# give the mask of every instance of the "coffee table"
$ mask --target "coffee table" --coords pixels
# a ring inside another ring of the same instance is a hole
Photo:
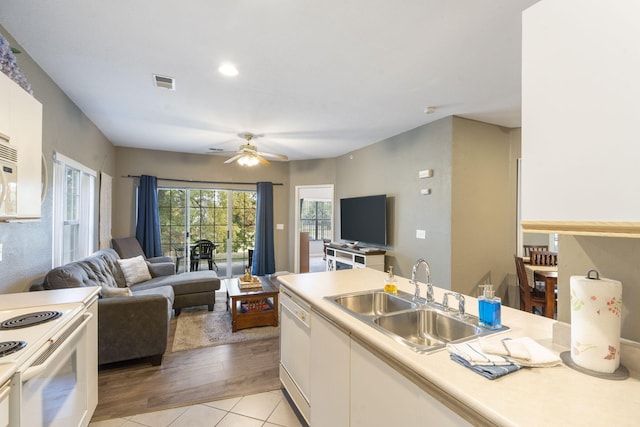
[[[259,326],[278,326],[278,296],[279,290],[276,282],[272,283],[277,279],[268,277],[259,277],[262,284],[261,288],[246,290],[239,289],[239,280],[236,278],[224,279],[227,291],[227,312],[231,306],[232,322],[232,331],[235,332],[240,329],[249,328]]]

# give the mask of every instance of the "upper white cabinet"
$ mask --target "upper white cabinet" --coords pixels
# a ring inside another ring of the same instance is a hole
[[[522,111],[522,222],[524,231],[563,232],[578,234],[640,236],[640,179],[636,176],[640,155],[640,127],[637,122],[640,105],[640,27],[636,22],[640,12],[640,2],[596,2],[543,0],[523,12]]]
[[[31,95],[24,90],[0,71],[0,132],[9,138],[9,144],[17,150],[17,219],[36,219],[41,217],[42,153],[42,105]]]
[[[0,79],[0,141],[6,142],[5,138],[10,134],[11,123],[10,106],[10,99],[11,89],[10,80],[5,75],[0,72],[2,75]]]

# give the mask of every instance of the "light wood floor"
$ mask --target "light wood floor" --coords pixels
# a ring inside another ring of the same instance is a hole
[[[280,385],[278,377],[279,351],[279,338],[272,338],[266,340],[209,347],[173,353],[165,353],[161,366],[153,366],[148,362],[141,361],[124,363],[109,366],[100,370],[98,378],[99,384],[99,403],[91,421],[97,421],[128,416],[165,409],[278,389]],[[172,319],[168,349],[172,348],[176,320]]]

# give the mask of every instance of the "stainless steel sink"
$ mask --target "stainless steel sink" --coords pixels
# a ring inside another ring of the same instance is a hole
[[[468,320],[462,320],[439,310],[430,308],[421,308],[416,310],[376,317],[372,321],[385,331],[399,338],[416,351],[426,352],[441,348],[449,342],[462,340],[484,334],[486,330],[473,323],[473,318],[469,316]]]
[[[326,297],[330,301],[356,318],[388,336],[397,342],[417,352],[426,354],[443,349],[450,342],[461,342],[479,336],[488,335],[508,329],[508,326],[497,330],[490,330],[479,326],[477,317],[470,315],[459,317],[456,312],[447,311],[441,304],[433,303],[415,302],[411,294],[401,291],[396,295],[389,294],[380,289],[358,292]]]
[[[349,294],[333,297],[333,301],[340,306],[353,313],[368,316],[376,316],[400,311],[404,310],[417,308],[417,304],[402,297],[376,290],[358,293]]]

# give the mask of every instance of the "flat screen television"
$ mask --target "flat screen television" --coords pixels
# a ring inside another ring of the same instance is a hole
[[[369,244],[386,246],[387,242],[387,220],[386,195],[374,195],[369,196],[346,198],[340,199],[340,231],[341,239],[345,241],[360,242]]]

